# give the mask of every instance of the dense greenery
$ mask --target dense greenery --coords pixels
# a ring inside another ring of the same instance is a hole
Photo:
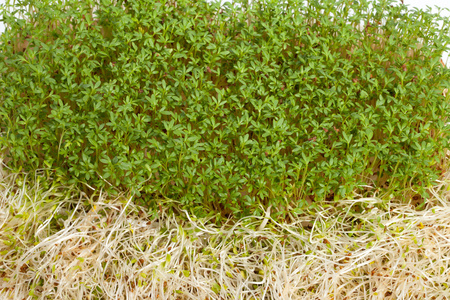
[[[438,178],[448,144],[449,127],[445,124],[450,108],[441,90],[448,85],[449,71],[438,62],[450,41],[448,19],[440,29],[436,22],[440,17],[429,12],[413,11],[391,1],[311,1],[289,0],[282,4],[276,1],[239,2],[222,6],[201,1],[128,0],[123,3],[68,0],[65,4],[27,0],[19,3],[27,20],[16,18],[4,8],[2,17],[9,28],[1,37],[0,66],[0,89],[2,96],[0,109],[1,145],[7,152],[10,168],[29,170],[41,168],[54,170],[60,181],[104,189],[110,192],[129,190],[150,207],[158,207],[154,199],[161,195],[173,199],[198,216],[218,213],[237,216],[259,214],[270,205],[275,213],[302,213],[306,206],[327,199],[337,199],[380,189],[400,193],[410,187],[426,197],[426,188]]]

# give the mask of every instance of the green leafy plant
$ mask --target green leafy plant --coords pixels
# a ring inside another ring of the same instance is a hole
[[[378,190],[411,196],[427,197],[427,189],[440,175],[448,146],[448,97],[441,94],[448,85],[449,71],[438,62],[449,43],[449,21],[426,11],[412,11],[391,1],[287,1],[281,4],[276,1],[238,2],[234,5],[193,1],[68,1],[61,3],[25,0],[17,4],[26,19],[15,18],[14,12],[2,11],[7,30],[1,37],[0,58],[2,104],[0,108],[1,146],[7,149],[10,168],[32,170],[43,168],[54,171],[61,181],[84,186],[86,192],[100,188],[112,193],[129,190],[138,200],[157,210],[160,195],[171,199],[198,216],[236,217],[261,215],[268,206],[281,219],[290,213],[299,214],[323,200],[340,199]],[[436,24],[437,20],[444,22],[440,29]]]

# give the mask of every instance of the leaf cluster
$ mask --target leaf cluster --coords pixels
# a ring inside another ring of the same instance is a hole
[[[0,38],[0,89],[2,97],[0,109],[1,147],[7,147],[10,167],[24,170],[49,169],[68,182],[114,192],[129,190],[149,206],[155,206],[158,195],[173,199],[198,216],[218,213],[224,216],[260,215],[270,205],[281,218],[290,213],[301,213],[310,205],[328,199],[347,197],[376,188],[400,191],[411,188],[426,196],[426,187],[438,179],[448,146],[449,127],[446,122],[450,110],[447,96],[442,96],[442,89],[449,86],[449,71],[438,62],[450,41],[448,33],[450,22],[426,11],[410,10],[391,1],[313,1],[289,0],[282,4],[276,1],[238,1],[232,5],[189,0],[67,1],[63,4],[27,0],[19,2],[26,19],[15,18],[14,11],[2,10],[7,30]]]

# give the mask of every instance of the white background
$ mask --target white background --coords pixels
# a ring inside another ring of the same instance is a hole
[[[437,9],[434,7],[437,6],[450,9],[450,0],[403,0],[405,5],[407,5],[410,10],[414,7],[426,10],[427,6],[431,7],[433,12],[437,12]],[[450,59],[448,59],[448,52],[444,54],[443,59],[447,64],[447,66],[450,66]],[[450,17],[450,12],[448,11],[443,11],[445,12],[441,12],[442,16]],[[0,22],[0,32],[4,32],[4,27],[3,22]],[[6,0],[0,0],[0,4],[4,4]],[[231,2],[228,0],[222,0],[221,4],[222,3],[227,2]],[[11,2],[12,4],[12,0],[10,0]]]

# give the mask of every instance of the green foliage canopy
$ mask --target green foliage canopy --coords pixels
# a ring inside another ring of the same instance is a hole
[[[9,29],[1,36],[0,57],[0,110],[1,146],[6,149],[10,168],[32,170],[42,168],[54,170],[60,180],[79,185],[83,183],[112,192],[130,190],[149,206],[156,206],[155,197],[162,195],[174,199],[198,216],[219,212],[239,216],[259,214],[270,204],[278,214],[301,213],[309,203],[331,198],[347,197],[381,187],[399,191],[411,186],[424,196],[426,187],[438,178],[448,144],[447,116],[450,111],[447,97],[442,96],[442,89],[449,86],[447,69],[441,66],[439,59],[449,43],[449,21],[438,27],[439,16],[423,11],[411,11],[390,1],[309,1],[289,0],[282,4],[277,1],[238,2],[234,5],[201,1],[131,0],[116,3],[108,0],[59,3],[27,0],[18,3],[27,19],[20,19],[4,8],[2,16]]]

